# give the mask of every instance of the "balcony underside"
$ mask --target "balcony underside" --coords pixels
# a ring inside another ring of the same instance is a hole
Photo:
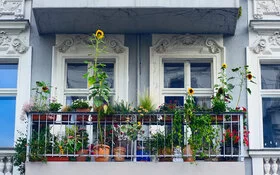
[[[213,34],[234,35],[237,21],[238,11],[238,7],[218,8],[163,8],[159,7],[149,8],[118,8],[114,7],[110,8],[62,8],[46,7],[42,8],[37,6],[33,10],[38,30],[40,34],[63,34],[86,33],[91,33],[99,28],[103,30],[107,33],[117,34],[122,33],[130,34],[137,33],[180,33],[203,34]]]
[[[78,174],[82,172],[82,174],[105,174],[140,175],[146,174],[161,175],[180,174],[203,175],[224,175],[225,173],[228,175],[245,175],[245,166],[244,162],[198,162],[197,164],[193,163],[174,163],[170,162],[160,163],[149,163],[145,162],[131,163],[93,163],[87,162],[83,163],[79,162],[64,162],[66,163],[58,162],[48,162],[47,164],[38,162],[39,163],[26,163],[26,175],[38,175],[38,171],[42,175],[57,175],[62,174],[73,175]]]

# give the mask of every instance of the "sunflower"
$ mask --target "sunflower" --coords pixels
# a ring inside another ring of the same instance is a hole
[[[222,94],[224,94],[224,90],[221,86],[218,90],[218,94],[224,95]]]
[[[192,88],[188,88],[188,95],[192,95],[191,96],[194,94],[194,90]]]
[[[97,30],[95,35],[98,40],[99,38],[99,40],[104,38],[104,32],[101,30]]]
[[[49,90],[47,86],[43,86],[42,89],[42,91],[46,93],[47,91],[48,93],[48,89]]]
[[[249,74],[246,76],[248,80],[252,80],[253,76],[252,74]]]
[[[227,64],[223,63],[222,65],[222,69],[226,69],[227,68]]]

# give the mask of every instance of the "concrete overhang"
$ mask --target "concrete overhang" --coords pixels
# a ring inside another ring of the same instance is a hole
[[[196,1],[184,0],[152,0],[147,1],[133,0],[122,0],[118,1],[112,0],[98,0],[94,1],[90,0],[33,0],[33,11],[39,33],[42,34],[64,34],[87,33],[91,33],[99,27],[107,33],[125,33],[129,34],[138,33],[180,33],[203,34],[215,34],[234,35],[235,30],[238,17],[239,0],[229,0],[225,1],[217,0],[200,0]]]

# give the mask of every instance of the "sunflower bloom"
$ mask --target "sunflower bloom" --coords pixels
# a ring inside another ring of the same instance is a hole
[[[192,88],[188,88],[188,95],[192,95],[191,96],[194,94],[194,90]]]
[[[141,122],[136,123],[139,125],[137,126],[141,126]]]
[[[104,32],[101,30],[97,30],[95,35],[98,40],[99,38],[99,40],[104,38]]]
[[[48,92],[48,90],[49,90],[47,86],[43,86],[42,89],[43,92]]]
[[[253,76],[252,74],[249,74],[246,76],[248,80],[252,80]]]
[[[227,64],[223,63],[222,65],[222,69],[226,69],[227,68]]]

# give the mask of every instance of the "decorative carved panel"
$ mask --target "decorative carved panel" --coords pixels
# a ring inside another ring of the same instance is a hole
[[[254,0],[254,18],[257,19],[263,19],[264,15],[276,16],[280,16],[280,0]]]
[[[5,32],[4,31],[0,31],[0,52],[5,52],[7,54],[14,54],[18,53],[21,54],[25,53],[28,49],[28,48],[20,38],[18,38],[18,36],[9,35]]]
[[[24,17],[24,4],[25,0],[0,0],[0,18],[1,20],[1,16],[6,15],[10,16],[14,16],[14,19],[23,19]]]
[[[279,52],[280,50],[280,31],[274,31],[276,32],[271,32],[266,35],[258,35],[258,37],[254,42],[252,45],[251,50],[256,54],[270,54],[272,52]]]
[[[88,35],[67,35],[60,44],[57,45],[58,51],[62,53],[66,53],[71,47],[82,47],[87,48],[88,45],[92,44],[90,40],[89,39],[90,36]],[[119,54],[124,52],[125,51],[125,47],[122,42],[112,36],[108,35],[106,35],[104,40],[105,44],[107,47],[107,52],[113,52]]]
[[[209,53],[214,54],[220,53],[222,49],[222,48],[215,39],[212,38],[207,36],[193,35],[175,35],[171,37],[168,37],[159,39],[153,47],[154,51],[158,53],[164,53],[168,51],[169,50],[171,50],[176,47],[182,47],[180,48],[189,47],[204,47],[208,49]]]

